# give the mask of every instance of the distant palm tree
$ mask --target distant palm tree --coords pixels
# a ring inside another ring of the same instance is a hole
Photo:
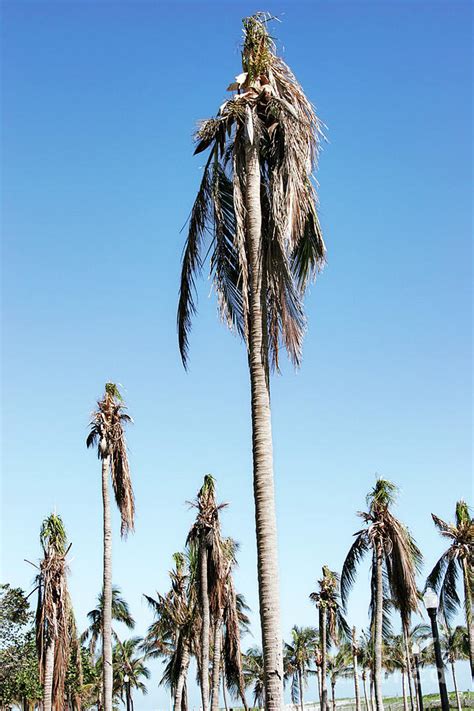
[[[441,644],[443,651],[443,655],[446,663],[450,664],[454,689],[456,696],[458,711],[462,709],[460,696],[457,684],[455,665],[457,661],[469,659],[469,643],[467,629],[463,626],[457,626],[453,631],[446,625],[441,625]]]
[[[300,364],[305,321],[303,298],[308,281],[324,262],[325,250],[316,210],[316,197],[311,175],[317,158],[321,128],[312,106],[289,68],[276,54],[275,45],[267,30],[268,15],[259,13],[244,20],[243,71],[228,88],[236,93],[221,106],[216,117],[204,121],[199,128],[196,154],[210,148],[198,194],[191,212],[188,235],[183,255],[178,314],[179,351],[186,366],[188,355],[188,341],[192,318],[196,312],[195,279],[202,269],[208,253],[221,316],[230,327],[235,329],[246,342],[251,389],[253,460],[260,612],[265,668],[266,708],[280,711],[282,702],[282,653],[280,623],[279,586],[270,401],[270,369],[278,366],[280,349],[285,348],[295,363]],[[205,243],[208,231],[211,235],[210,245]]]
[[[173,557],[175,568],[170,572],[171,588],[166,595],[157,594],[156,598],[144,595],[155,614],[155,620],[149,628],[143,643],[143,648],[148,656],[154,658],[162,658],[167,662],[161,682],[169,687],[173,696],[173,711],[184,711],[187,707],[187,678],[191,655],[194,648],[197,652],[200,625],[198,611],[196,586],[192,584],[193,576],[190,559],[181,553],[175,553]]]
[[[335,692],[337,680],[340,678],[346,678],[352,675],[353,671],[351,666],[352,656],[351,646],[346,643],[340,647],[335,655],[330,655],[328,659],[328,671],[331,684],[331,692],[332,710],[336,711],[336,705]]]
[[[102,635],[104,598],[103,593],[100,593],[97,599],[97,607],[87,613],[87,617],[90,623],[88,628],[83,633],[80,639],[83,644],[89,642],[88,646],[91,654],[94,654],[98,642]],[[125,624],[129,629],[133,629],[135,625],[135,621],[130,612],[128,604],[122,596],[119,586],[112,586],[112,620]],[[116,632],[112,628],[111,633],[116,642],[118,639]]]
[[[147,689],[142,679],[146,679],[150,678],[150,670],[144,665],[145,656],[137,654],[143,642],[142,638],[135,637],[122,642],[118,641],[113,650],[114,684],[114,693],[120,694],[121,697],[125,696],[126,707],[127,711],[133,711],[134,707],[132,693],[132,689],[140,690],[143,694],[147,694]]]
[[[456,503],[455,524],[447,523],[432,513],[432,518],[441,535],[450,541],[449,547],[443,554],[436,564],[428,577],[426,586],[435,589],[439,594],[440,610],[449,625],[455,612],[461,606],[457,588],[458,569],[462,573],[464,592],[464,604],[469,644],[469,654],[472,678],[474,679],[474,617],[473,613],[474,595],[474,520],[471,516],[466,502],[461,500]]]
[[[97,446],[98,456],[102,463],[103,534],[104,558],[103,569],[103,620],[102,643],[103,667],[103,702],[105,711],[112,711],[113,685],[112,644],[112,534],[109,489],[109,476],[111,476],[115,498],[121,517],[121,535],[126,536],[128,532],[134,529],[134,519],[135,507],[124,430],[124,424],[131,421],[130,415],[125,414],[123,401],[117,386],[112,383],[106,383],[104,396],[97,404],[97,410],[93,413],[90,425],[90,431],[86,441],[87,447]]]
[[[394,502],[397,489],[392,482],[379,478],[367,498],[368,512],[359,512],[366,526],[355,534],[356,538],[344,562],[341,578],[341,595],[344,607],[356,576],[357,565],[370,549],[372,557],[371,594],[372,623],[374,639],[374,680],[377,711],[383,711],[383,703],[381,682],[384,605],[389,598],[400,611],[404,632],[412,612],[418,610],[418,592],[416,584],[416,575],[421,562],[421,554],[414,540],[406,527],[393,515],[390,509]]]
[[[353,675],[354,679],[354,687],[356,707],[356,711],[361,711],[360,696],[359,684],[358,667],[358,647],[356,627],[354,626],[352,629],[351,645],[352,653]]]
[[[40,540],[43,551],[43,558],[40,563],[40,570],[37,580],[38,597],[36,617],[36,636],[40,681],[43,685],[43,711],[50,711],[54,708],[59,709],[63,707],[65,680],[70,658],[71,647],[77,640],[74,635],[75,629],[71,602],[68,590],[66,556],[69,549],[65,530],[61,517],[54,513],[43,521],[40,534]]]
[[[206,475],[202,485],[193,504],[198,511],[196,519],[188,534],[187,544],[195,548],[196,553],[198,574],[196,580],[198,584],[201,622],[200,668],[200,680],[203,711],[207,711],[209,703],[209,672],[211,617],[212,613],[212,623],[220,623],[219,617],[223,606],[224,581],[226,565],[220,528],[219,511],[227,504],[217,504],[215,493],[215,479],[210,475]],[[220,654],[217,662],[220,664]]]
[[[348,625],[344,617],[340,596],[340,577],[335,571],[331,571],[327,566],[322,566],[323,577],[318,581],[319,591],[310,594],[310,599],[317,605],[319,612],[319,632],[321,660],[321,711],[325,711],[329,708],[326,683],[327,671],[327,658],[328,648],[331,643],[338,644],[340,637],[346,639],[350,633]]]
[[[367,676],[369,676],[369,681],[372,683],[374,666],[374,652],[373,637],[371,631],[367,632],[363,631],[359,639],[357,645],[357,660],[361,667],[361,676],[363,683],[364,695],[366,711],[372,711],[371,695],[367,691]]]
[[[291,631],[292,638],[292,642],[284,644],[284,675],[285,681],[291,681],[291,699],[294,704],[300,703],[301,711],[304,711],[304,689],[306,685],[311,664],[314,659],[315,653],[318,646],[318,633],[316,629],[312,627],[302,627],[294,626]]]
[[[244,682],[246,687],[253,685],[253,705],[259,708],[265,707],[265,681],[263,655],[259,648],[255,647],[250,649],[243,656],[243,668]]]
[[[390,639],[384,661],[384,666],[388,674],[395,672],[399,672],[401,676],[402,690],[402,694],[404,711],[408,711],[408,696],[406,684],[406,676],[408,672],[404,635],[393,635]]]

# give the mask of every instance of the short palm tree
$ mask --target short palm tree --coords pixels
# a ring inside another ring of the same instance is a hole
[[[136,689],[147,695],[147,688],[142,679],[150,679],[150,671],[145,665],[145,656],[137,653],[142,644],[143,639],[139,637],[135,637],[121,642],[118,640],[113,651],[114,685],[114,693],[120,694],[121,698],[125,695],[126,711],[133,711],[134,707],[133,701],[132,690]]]
[[[467,503],[461,500],[456,503],[455,524],[447,523],[432,513],[432,518],[441,535],[449,540],[450,544],[436,564],[428,577],[426,585],[439,592],[440,610],[448,624],[452,621],[453,615],[460,605],[460,600],[457,590],[458,571],[461,571],[463,582],[465,615],[469,641],[469,654],[472,678],[474,679],[474,617],[473,613],[474,595],[474,520],[471,516]]]
[[[357,661],[361,668],[361,678],[362,678],[366,711],[372,711],[371,695],[367,692],[367,679],[369,676],[369,681],[372,682],[374,665],[374,659],[373,636],[370,630],[368,632],[363,631],[357,643]]]
[[[310,599],[317,605],[319,612],[319,627],[321,662],[321,711],[327,711],[328,705],[326,681],[327,673],[327,656],[329,644],[338,644],[340,637],[346,639],[349,634],[349,628],[344,616],[340,599],[340,577],[335,571],[331,571],[326,565],[322,567],[323,577],[318,581],[319,590],[310,594]]]
[[[242,72],[228,88],[235,93],[220,108],[216,116],[203,122],[198,131],[196,153],[209,149],[200,188],[191,212],[188,235],[183,255],[178,314],[179,345],[184,365],[188,358],[188,341],[192,318],[196,312],[195,279],[202,269],[208,253],[221,316],[229,326],[237,331],[246,342],[251,388],[252,433],[260,611],[265,669],[266,709],[281,709],[283,674],[280,617],[276,519],[274,491],[270,395],[270,368],[278,366],[280,349],[285,347],[294,363],[300,364],[305,323],[303,297],[308,281],[324,262],[325,250],[316,210],[316,196],[311,177],[316,160],[321,132],[319,120],[290,69],[276,54],[275,45],[267,30],[268,15],[260,13],[244,20],[244,42],[242,54]],[[211,244],[205,244],[208,231],[211,235]]]
[[[352,668],[351,664],[352,660],[352,653],[351,646],[347,643],[340,646],[336,654],[328,656],[328,670],[331,686],[331,694],[332,710],[336,711],[336,700],[335,693],[337,680],[340,678],[346,678],[352,675]]]
[[[109,476],[111,476],[115,500],[121,515],[121,535],[126,536],[134,527],[134,518],[135,508],[124,429],[124,424],[131,421],[130,416],[126,413],[121,395],[117,386],[112,383],[106,383],[104,397],[97,403],[97,410],[93,413],[90,425],[90,431],[86,441],[87,447],[97,446],[97,452],[102,464],[103,535],[103,619],[102,642],[103,670],[103,697],[104,711],[112,711],[113,683],[112,648],[112,533],[109,488]]]
[[[189,562],[182,553],[174,553],[173,558],[175,566],[170,573],[171,588],[166,595],[157,594],[156,598],[144,595],[155,614],[155,620],[149,628],[142,647],[149,657],[165,659],[166,665],[161,682],[169,687],[173,696],[173,710],[180,711],[187,707],[187,678],[192,650],[197,648],[199,630],[198,607],[195,586],[191,584],[192,577]]]
[[[458,711],[462,709],[460,696],[457,683],[455,664],[458,661],[469,659],[469,643],[467,629],[463,626],[458,626],[452,630],[446,625],[441,625],[441,645],[443,650],[443,654],[445,662],[450,665],[452,675],[454,691],[455,691]]]
[[[89,642],[88,648],[92,655],[94,654],[99,640],[102,634],[103,618],[104,598],[103,593],[100,593],[97,599],[97,607],[87,613],[87,617],[90,623],[88,627],[82,634],[80,639],[83,644]],[[128,604],[121,595],[121,589],[117,586],[112,586],[112,620],[122,623],[129,629],[133,629],[135,625],[135,621],[130,612]],[[112,628],[111,633],[116,642],[118,639],[116,632]]]
[[[369,550],[372,556],[371,602],[374,642],[374,680],[377,711],[383,711],[383,703],[381,682],[384,605],[389,595],[394,605],[400,611],[405,637],[411,614],[418,609],[418,592],[416,584],[416,575],[421,562],[421,554],[408,529],[392,514],[390,507],[394,504],[397,487],[391,482],[380,477],[367,498],[368,512],[358,512],[365,524],[364,528],[355,534],[356,538],[344,562],[341,578],[341,594],[344,607],[347,603],[349,593],[355,580],[357,565]]]
[[[301,711],[304,711],[304,692],[311,665],[314,659],[319,640],[317,630],[312,627],[302,627],[294,626],[291,631],[292,641],[284,645],[284,675],[285,681],[291,681],[291,699],[294,704],[299,703]]]
[[[209,703],[209,669],[211,624],[220,624],[220,617],[223,604],[224,587],[223,582],[225,578],[226,562],[222,537],[220,529],[219,512],[227,504],[217,504],[214,478],[207,474],[195,500],[192,505],[197,509],[196,519],[188,534],[187,544],[195,549],[196,554],[198,574],[196,578],[200,608],[201,628],[200,661],[199,665],[202,702],[203,711],[207,711]],[[217,662],[220,666],[220,652]]]
[[[66,556],[69,549],[65,530],[61,517],[54,513],[43,521],[40,534],[40,540],[43,551],[43,557],[40,563],[40,570],[37,580],[38,597],[36,619],[36,635],[40,681],[43,686],[43,711],[50,711],[54,708],[61,709],[64,701],[64,685],[70,657],[71,645],[71,630],[74,629],[72,608],[67,583],[67,573]]]
[[[265,707],[265,681],[263,655],[259,648],[255,647],[250,649],[243,656],[243,669],[244,683],[246,687],[253,685],[253,706],[260,708]]]

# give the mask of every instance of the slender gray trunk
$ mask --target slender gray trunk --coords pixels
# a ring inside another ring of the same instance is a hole
[[[110,455],[106,455],[102,460],[102,488],[103,510],[103,600],[102,627],[103,682],[103,705],[104,711],[112,711],[113,684],[112,641],[111,621],[112,615],[112,538],[109,484]]]
[[[406,690],[405,677],[405,673],[402,669],[401,673],[402,689],[403,706],[404,710],[404,711],[408,711],[408,703]]]
[[[367,692],[367,682],[365,670],[362,675],[364,692],[366,711],[371,711],[371,705],[369,705],[369,700]]]
[[[374,710],[376,705],[374,691],[375,686],[373,673],[371,671],[370,690],[370,699],[371,707],[372,711]]]
[[[226,711],[228,711],[228,703],[227,698],[226,683],[225,674],[222,674],[222,689],[224,704]]]
[[[377,539],[376,544],[376,553],[375,557],[376,571],[376,592],[375,609],[374,642],[374,678],[376,707],[376,711],[384,711],[382,691],[382,634],[383,612],[383,554],[381,542]]]
[[[469,653],[471,673],[471,677],[474,681],[474,626],[473,603],[472,597],[471,582],[473,578],[473,572],[469,568],[468,561],[463,559],[462,564],[465,601],[466,627],[467,626],[469,646]]]
[[[461,701],[460,696],[458,689],[456,676],[455,669],[455,665],[453,661],[451,663],[451,668],[453,681],[454,689],[456,697],[457,707],[458,711],[462,711]]]
[[[332,711],[336,711],[335,689],[336,683],[335,681],[331,681],[331,685],[332,701]]]
[[[213,654],[212,676],[211,689],[211,711],[219,711],[219,690],[220,682],[221,660],[221,627],[222,613],[219,611],[214,627]]]
[[[352,642],[353,664],[353,668],[354,684],[356,707],[356,711],[361,711],[360,698],[359,684],[358,671],[357,648],[356,633],[356,629],[357,628],[353,627],[352,632]]]
[[[301,711],[304,711],[304,696],[303,677],[302,672],[300,666],[298,669],[299,696],[300,694],[300,707]]]
[[[402,626],[403,628],[403,634],[405,650],[405,654],[407,670],[408,686],[410,699],[410,703],[411,711],[415,711],[417,704],[415,701],[415,695],[413,691],[413,683],[412,685],[413,678],[410,646],[409,642],[410,638],[409,627],[409,622],[404,622]]]
[[[45,653],[44,679],[43,688],[43,711],[52,711],[52,697],[53,681],[54,667],[55,645],[55,640],[53,639],[48,642]]]
[[[183,689],[184,691],[190,660],[189,646],[187,642],[183,643],[183,648],[181,665],[175,691],[173,705],[174,711],[182,711],[183,695]]]
[[[264,315],[262,307],[262,282],[261,237],[262,220],[260,190],[260,170],[258,148],[247,139],[246,154],[246,182],[245,197],[247,214],[246,232],[249,260],[249,313],[248,353],[251,388],[253,463],[258,569],[259,597],[265,682],[265,707],[267,711],[281,711],[283,700],[283,668],[282,637],[280,627],[280,610],[277,536],[274,489],[270,397],[266,359],[267,344],[264,335]]]
[[[317,683],[318,697],[321,704],[321,669],[318,665],[316,670],[317,672],[316,678],[317,676]]]
[[[209,704],[209,645],[210,623],[209,601],[208,590],[208,552],[206,546],[201,543],[200,560],[200,578],[201,600],[201,614],[202,618],[201,635],[201,686],[202,710],[207,711]]]
[[[319,607],[320,635],[321,657],[321,692],[320,705],[321,711],[328,711],[329,707],[327,689],[327,611],[325,605]]]

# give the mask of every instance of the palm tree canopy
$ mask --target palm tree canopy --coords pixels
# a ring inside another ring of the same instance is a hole
[[[326,565],[322,567],[323,577],[318,581],[319,587],[319,591],[310,594],[310,599],[315,603],[318,608],[323,608],[326,610],[327,628],[327,641],[337,644],[341,636],[344,639],[348,638],[350,634],[349,626],[344,616],[340,599],[340,577],[335,571],[331,571]]]
[[[365,528],[355,534],[356,538],[346,557],[341,574],[341,596],[344,607],[346,607],[349,593],[355,581],[357,566],[368,551],[372,550],[371,602],[372,618],[375,595],[375,587],[376,583],[375,572],[376,567],[375,562],[376,551],[379,546],[383,556],[384,592],[385,610],[386,614],[390,603],[398,609],[405,625],[409,624],[410,615],[418,610],[418,590],[416,584],[416,574],[420,570],[422,555],[409,531],[393,514],[390,509],[395,501],[397,490],[396,485],[380,477],[367,497],[368,511],[358,513],[365,523]],[[386,618],[385,623],[385,631],[389,633],[388,622]]]
[[[266,344],[264,358],[278,368],[278,351],[283,344],[294,364],[300,363],[305,320],[302,300],[308,280],[317,273],[325,258],[325,249],[316,209],[316,193],[310,177],[316,164],[322,132],[320,122],[292,72],[276,52],[276,47],[266,28],[270,16],[258,13],[244,20],[244,42],[242,54],[242,72],[228,88],[234,94],[220,106],[217,116],[202,122],[197,132],[195,154],[210,149],[199,191],[190,215],[188,235],[183,254],[177,322],[180,352],[185,367],[187,363],[191,321],[196,312],[195,281],[210,254],[210,269],[222,319],[247,341],[249,330],[249,278],[250,262],[246,237],[245,189],[246,148],[249,144],[256,147],[260,164],[262,224],[260,257]]]
[[[122,397],[118,388],[114,383],[106,383],[104,396],[97,404],[97,409],[92,415],[89,434],[86,440],[86,444],[88,448],[96,446],[99,459],[108,459],[115,499],[121,515],[121,535],[125,536],[130,531],[134,529],[135,504],[124,430],[124,425],[132,421],[131,417],[126,413]]]
[[[467,562],[467,569],[470,573],[470,589],[474,590],[474,520],[471,516],[468,505],[465,501],[461,500],[456,503],[455,523],[451,524],[432,514],[433,520],[441,535],[449,540],[449,546],[437,562],[427,578],[426,586],[434,589],[439,594],[439,608],[448,623],[452,620],[453,616],[460,605],[460,600],[457,590],[458,572]]]
[[[90,640],[89,647],[92,654],[94,652],[98,641],[102,633],[103,601],[103,593],[101,592],[97,599],[97,607],[87,613],[87,617],[90,623],[88,627],[81,636],[81,642],[84,643]],[[121,591],[119,587],[114,585],[112,588],[112,620],[123,623],[128,629],[133,629],[135,625],[135,621],[131,613],[127,602],[121,595]],[[116,633],[112,631],[113,636],[118,639]]]
[[[114,683],[114,692],[121,693],[124,687],[124,681],[125,675],[128,675],[128,682],[131,688],[139,689],[143,694],[147,694],[147,689],[142,679],[146,679],[150,678],[150,670],[144,665],[145,656],[137,654],[142,645],[143,639],[140,637],[135,637],[117,643],[113,651]]]
[[[352,675],[352,648],[350,644],[344,643],[335,654],[328,657],[328,673],[331,679],[331,682],[335,684],[338,678],[344,678]]]
[[[248,650],[243,656],[243,670],[244,684],[247,687],[253,684],[253,705],[257,707],[264,707],[265,692],[263,655],[261,649],[255,647]]]
[[[300,699],[301,691],[299,684],[301,674],[302,684],[306,681],[311,664],[314,660],[317,651],[318,639],[318,631],[312,627],[302,627],[294,626],[291,631],[292,641],[284,644],[284,678],[285,682],[291,679],[291,697],[293,703],[298,703]]]

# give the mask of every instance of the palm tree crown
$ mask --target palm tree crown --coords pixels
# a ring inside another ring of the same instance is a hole
[[[134,522],[135,506],[124,429],[124,424],[132,421],[131,417],[126,413],[122,398],[117,386],[113,383],[106,383],[104,396],[97,404],[97,410],[93,413],[90,425],[90,431],[86,441],[87,447],[97,446],[98,457],[103,460],[108,459],[115,499],[121,515],[121,531],[122,537],[134,528]]]
[[[260,13],[244,20],[244,45],[242,55],[242,72],[228,88],[235,93],[221,105],[216,117],[203,121],[198,131],[196,153],[210,149],[199,191],[190,216],[189,230],[183,257],[178,316],[179,343],[183,362],[187,363],[189,334],[192,316],[196,313],[195,277],[202,270],[206,255],[210,253],[210,267],[221,315],[225,322],[247,340],[250,328],[249,289],[252,262],[246,237],[245,184],[245,150],[248,141],[257,148],[261,168],[262,224],[260,263],[265,315],[266,345],[272,362],[277,366],[280,343],[284,345],[293,361],[299,364],[305,323],[302,299],[308,280],[324,262],[325,250],[315,205],[316,199],[311,173],[317,159],[321,130],[320,122],[290,69],[276,53],[274,43],[267,31],[268,16]],[[212,236],[210,247],[204,242],[207,230]]]
[[[92,654],[94,653],[99,639],[102,632],[104,597],[102,591],[97,598],[97,607],[87,613],[87,617],[90,623],[88,627],[81,636],[81,642],[85,643],[89,640],[89,649]],[[125,599],[121,596],[121,591],[119,587],[114,585],[112,588],[112,619],[118,622],[125,624],[127,628],[133,629],[135,625],[135,621],[130,612],[128,604]],[[117,640],[117,634],[112,630],[113,637]]]

